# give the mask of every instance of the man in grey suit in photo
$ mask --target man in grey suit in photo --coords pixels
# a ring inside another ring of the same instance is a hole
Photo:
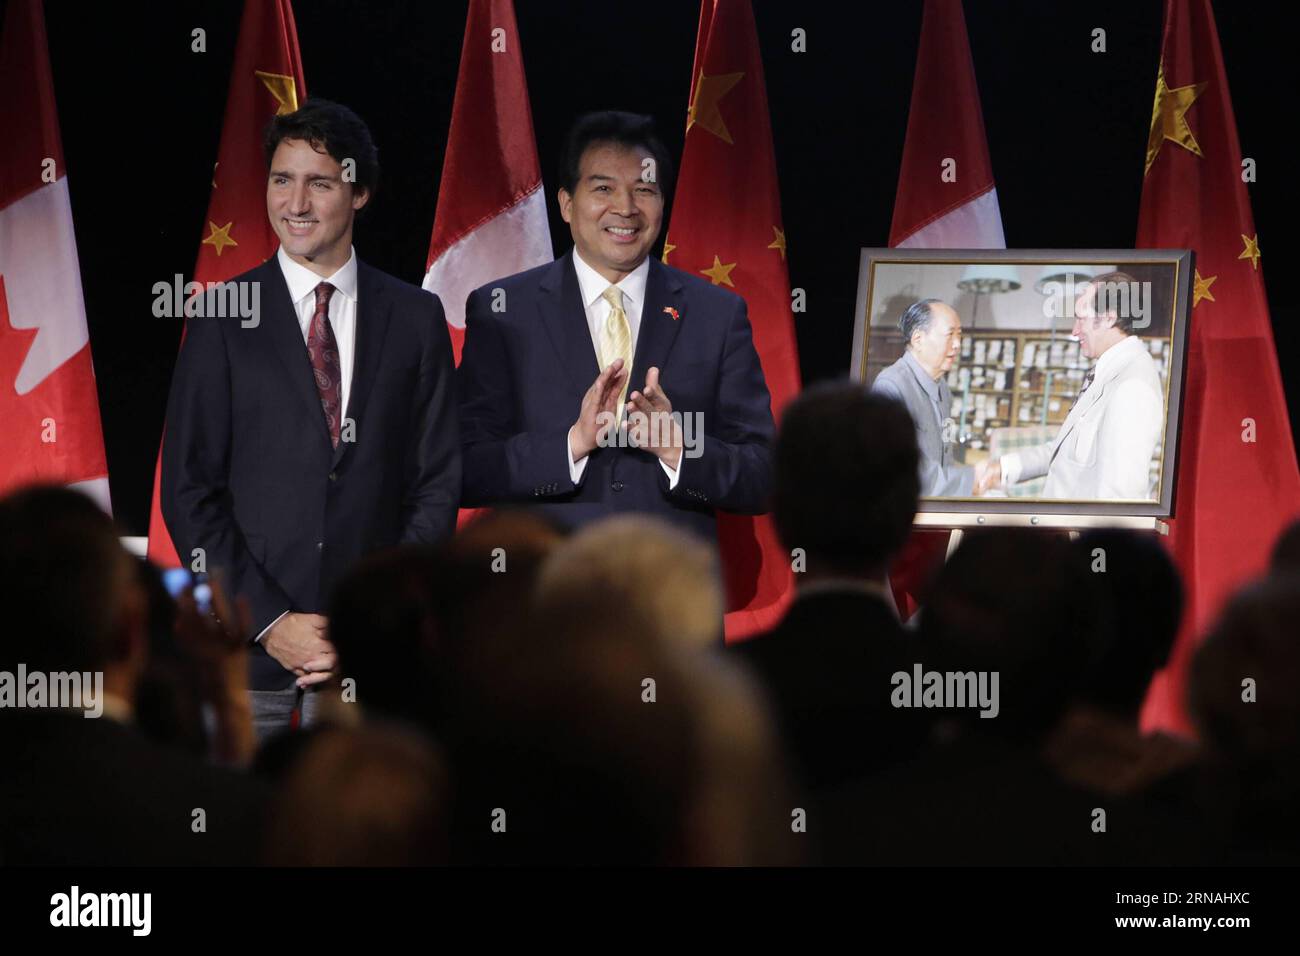
[[[880,372],[871,390],[903,402],[915,425],[920,457],[921,496],[970,496],[983,473],[983,464],[978,468],[955,463],[950,440],[955,430],[951,417],[952,396],[945,377],[956,361],[961,337],[961,320],[954,309],[937,299],[924,299],[910,305],[898,322],[907,344],[902,358]]]

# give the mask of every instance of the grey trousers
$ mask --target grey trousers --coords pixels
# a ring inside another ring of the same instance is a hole
[[[317,688],[299,689],[295,685],[283,690],[269,691],[251,690],[252,714],[257,744],[259,748],[269,739],[290,729],[292,716],[296,711],[299,715],[299,728],[306,728],[316,721],[319,709]]]

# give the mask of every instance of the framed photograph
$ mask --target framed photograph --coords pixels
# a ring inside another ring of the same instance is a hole
[[[916,425],[921,457],[921,512],[982,515],[1122,516],[1165,518],[1172,514],[1193,265],[1190,250],[937,250],[863,249],[861,257],[851,376],[905,404]]]

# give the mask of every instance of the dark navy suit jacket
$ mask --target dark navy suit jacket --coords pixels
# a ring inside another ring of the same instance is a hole
[[[276,257],[231,281],[260,282],[261,313],[256,327],[243,328],[238,318],[189,318],[172,383],[162,453],[161,509],[181,561],[189,566],[193,548],[204,548],[208,570],[223,568],[231,591],[246,596],[251,606],[255,636],[285,610],[325,613],[332,585],[365,553],[404,542],[436,544],[452,536],[460,492],[461,470],[453,360],[443,309],[437,297],[359,262],[353,371],[345,423],[354,422],[353,440],[332,446],[301,328]],[[254,648],[250,677],[254,690],[289,687],[294,677],[258,645]]]
[[[560,260],[483,286],[469,295],[466,309],[467,325],[459,382],[464,474],[463,499],[466,506],[530,502],[560,526],[574,527],[616,512],[641,512],[659,516],[713,541],[716,535],[715,508],[749,514],[765,512],[771,488],[771,445],[774,429],[769,396],[742,297],[651,259],[628,393],[644,389],[647,369],[658,366],[661,386],[677,412],[703,414],[702,456],[682,459],[679,483],[670,492],[668,477],[653,454],[633,448],[610,447],[593,450],[579,484],[573,484],[568,465],[567,437],[585,394],[600,372],[570,251]]]

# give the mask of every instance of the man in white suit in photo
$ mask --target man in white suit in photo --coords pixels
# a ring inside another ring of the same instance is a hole
[[[1155,363],[1142,340],[1134,334],[1130,292],[1136,293],[1137,281],[1125,272],[1111,272],[1091,280],[1077,298],[1072,336],[1079,340],[1084,356],[1096,360],[1083,379],[1083,388],[1053,441],[1002,456],[976,485],[975,494],[983,494],[991,488],[1046,475],[1043,498],[1123,500],[1150,500],[1149,467],[1164,425],[1164,396]]]

